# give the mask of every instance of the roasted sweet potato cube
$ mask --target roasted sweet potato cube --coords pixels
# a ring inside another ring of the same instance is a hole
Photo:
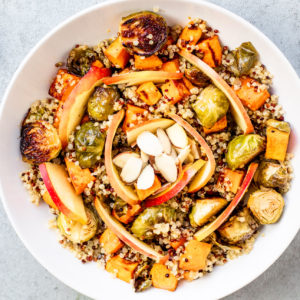
[[[186,243],[186,238],[184,237],[182,237],[177,240],[170,241],[170,246],[174,249],[176,250],[178,248],[183,245],[184,245],[185,241]]]
[[[170,80],[161,86],[161,89],[164,97],[169,100],[170,100],[172,104],[174,104],[180,101],[184,98],[189,96],[190,94],[189,90],[187,89],[182,80]]]
[[[178,283],[178,279],[175,276],[165,265],[157,263],[155,263],[152,268],[150,272],[152,279],[152,283],[155,288],[165,289],[166,290],[171,291],[175,291],[177,287]]]
[[[64,102],[60,101],[56,111],[54,115],[53,127],[54,126],[57,130],[59,127],[59,125],[61,118],[63,110],[63,103]]]
[[[149,105],[153,105],[157,103],[161,98],[162,96],[160,92],[153,82],[147,82],[142,84],[141,84],[137,90],[137,94],[138,94],[140,99],[144,101],[145,103]]]
[[[170,61],[166,61],[168,62],[163,63],[161,70],[167,72],[175,73],[175,72],[179,71],[179,65],[180,67],[179,59],[177,58],[174,59]]]
[[[101,235],[99,241],[101,245],[104,249],[106,254],[114,254],[124,246],[123,242],[109,229],[107,228]]]
[[[119,68],[124,69],[128,62],[130,58],[130,54],[128,53],[126,49],[122,44],[122,43],[119,36],[118,38],[113,41],[110,45],[104,52],[104,53],[111,63],[117,68]]]
[[[217,35],[216,35],[212,37],[204,40],[197,45],[198,46],[198,50],[203,53],[203,61],[213,68],[216,67],[221,64],[222,60],[222,48]]]
[[[211,250],[212,245],[207,243],[196,241],[198,240],[190,240],[186,246],[185,251],[180,257],[179,266],[182,270],[195,271],[203,270],[206,267],[207,257]]]
[[[189,80],[185,77],[182,78],[184,84],[189,91],[195,87],[191,82],[190,80]]]
[[[192,51],[192,48],[188,46],[196,45],[202,35],[202,31],[198,23],[196,23],[193,21],[191,21],[182,31],[179,37],[177,45],[181,48],[185,48],[189,51]]]
[[[270,96],[270,95],[267,89],[262,88],[262,86],[260,83],[253,79],[248,77],[245,77],[241,78],[241,88],[235,91],[237,95],[241,100],[243,104],[249,108],[254,111],[260,108],[266,101]]]
[[[219,178],[218,179],[217,186],[223,189],[225,188],[226,191],[229,191],[235,194],[238,190],[241,184],[245,174],[244,171],[238,170],[236,170],[234,171],[228,168],[225,168],[220,174]]]
[[[135,205],[131,205],[133,206],[127,205],[129,206],[127,210],[126,214],[125,214],[121,216],[118,215],[114,209],[112,213],[113,215],[113,216],[121,222],[125,224],[127,224],[133,221],[134,217],[140,212],[142,208],[141,205],[137,204]]]
[[[70,178],[75,190],[76,194],[81,194],[88,185],[90,183],[96,180],[96,178],[95,177],[91,175],[91,173],[89,169],[83,169],[78,165],[74,162],[67,158],[65,158],[65,161]]]
[[[97,61],[92,62],[91,66],[95,66],[99,68],[103,68],[104,67],[103,63],[99,60],[95,60]]]
[[[79,77],[69,73],[66,69],[59,69],[55,78],[50,87],[49,91],[49,95],[59,100],[64,101],[71,92],[76,85],[80,79]]]
[[[207,134],[218,132],[222,131],[223,130],[227,127],[227,120],[226,115],[218,121],[212,126],[214,127],[208,128],[203,127],[204,133]]]
[[[128,104],[127,107],[126,114],[125,112],[125,117],[122,128],[125,133],[130,127],[132,127],[138,124],[138,118],[141,118],[141,120],[145,120],[148,118],[145,116],[145,112],[147,112],[147,110],[133,105]]]
[[[144,57],[137,55],[134,56],[135,64],[135,68],[139,70],[152,70],[159,69],[161,68],[163,63],[162,61],[157,55],[153,55],[148,57]]]
[[[267,144],[266,148],[265,157],[268,159],[272,159],[282,161],[284,161],[286,156],[287,149],[289,141],[289,137],[290,133],[288,132],[282,131],[272,127],[267,127]]]
[[[136,190],[139,200],[141,200],[141,201],[145,199],[151,195],[159,189],[161,188],[161,183],[158,178],[156,175],[155,178],[153,185],[149,188],[145,190],[141,190],[136,187]]]
[[[108,260],[106,264],[106,270],[111,273],[115,275],[118,278],[128,283],[133,279],[134,272],[138,265],[138,262],[132,262],[124,259],[117,255]]]

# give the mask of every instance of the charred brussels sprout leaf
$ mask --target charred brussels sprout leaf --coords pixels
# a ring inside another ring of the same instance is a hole
[[[228,143],[228,150],[225,157],[228,165],[230,169],[234,170],[238,168],[243,166],[250,161],[262,151],[264,150],[264,138],[256,134],[250,134],[246,135],[241,135],[236,137]]]
[[[210,79],[203,73],[198,69],[194,67],[190,68],[185,70],[185,75],[187,79],[191,81],[191,83],[199,87],[205,87],[209,85]]]
[[[132,53],[139,55],[146,56],[150,56],[160,50],[165,43],[167,39],[168,31],[167,25],[165,19],[161,16],[155,13],[147,11],[142,11],[128,16],[123,19],[120,25],[120,35],[123,45]]]
[[[67,61],[67,65],[68,71],[76,75],[80,76],[84,76],[89,70],[91,66],[91,65],[94,61],[99,59],[98,55],[95,51],[91,49],[86,46],[80,46],[72,49],[69,54]]]
[[[268,126],[278,129],[280,131],[281,131],[285,132],[290,133],[290,128],[289,123],[283,121],[279,121],[274,119],[270,119],[266,121],[267,126]]]
[[[100,130],[99,126],[95,126],[95,124],[91,122],[87,122],[82,125],[80,129],[76,132],[75,137],[75,143],[76,157],[79,163],[82,168],[91,168],[100,160],[100,156],[102,155],[105,139]]]
[[[153,233],[154,225],[158,223],[168,223],[174,221],[176,221],[177,217],[176,210],[170,207],[166,206],[153,206],[155,207],[146,208],[135,220],[132,225],[131,230],[138,238],[143,239],[151,239],[154,235]]]
[[[91,118],[98,121],[102,121],[107,120],[109,115],[113,114],[113,109],[114,103],[118,100],[120,96],[117,90],[113,88],[111,88],[97,87],[94,92],[90,98],[88,102],[88,113]]]
[[[258,190],[251,194],[249,198],[247,206],[253,214],[261,224],[271,224],[277,222],[281,215],[283,210],[284,204],[284,200],[281,194],[272,189],[265,189],[263,190]]]
[[[196,102],[192,105],[194,110],[196,113],[201,125],[207,128],[211,128],[216,122],[225,116],[229,108],[229,102],[224,93],[219,89],[213,85],[210,85],[204,89],[199,96]]]
[[[145,290],[150,287],[151,287],[152,283],[151,277],[150,274],[151,266],[154,264],[148,259],[147,261],[139,265],[135,273],[134,286],[135,292],[141,292]]]
[[[126,202],[120,198],[117,198],[114,205],[114,209],[115,213],[119,216],[117,217],[121,217],[127,214],[128,210],[128,206],[127,202]]]

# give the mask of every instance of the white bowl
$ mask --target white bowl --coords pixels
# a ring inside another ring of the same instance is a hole
[[[300,224],[299,212],[300,208],[299,193],[300,195],[300,185],[293,184],[292,188],[286,196],[286,206],[282,218],[277,224],[265,226],[263,230],[264,235],[258,238],[252,252],[215,269],[212,273],[199,280],[188,283],[181,283],[175,293],[171,293],[153,288],[141,294],[134,294],[129,285],[119,280],[114,279],[106,272],[100,269],[93,263],[84,265],[67,250],[63,249],[57,241],[56,233],[48,228],[47,223],[51,216],[46,205],[36,207],[30,203],[28,194],[22,185],[18,174],[27,167],[22,161],[19,151],[19,125],[27,109],[34,100],[46,97],[51,79],[56,73],[55,63],[64,59],[72,45],[79,43],[95,44],[104,39],[116,34],[121,17],[135,11],[144,10],[152,10],[154,6],[159,6],[161,12],[167,19],[169,24],[186,24],[189,17],[199,17],[208,21],[210,25],[220,30],[220,36],[223,44],[234,48],[244,41],[251,41],[259,52],[261,60],[274,76],[274,93],[278,94],[286,112],[286,119],[291,122],[293,130],[290,151],[296,153],[299,147],[296,143],[300,121],[298,114],[300,89],[299,79],[290,64],[274,44],[264,35],[246,21],[224,9],[206,2],[175,0],[134,0],[130,1],[111,1],[95,6],[76,15],[57,27],[38,43],[25,59],[15,74],[6,92],[2,106],[0,124],[1,141],[0,146],[1,166],[0,170],[1,188],[1,197],[10,220],[20,238],[31,253],[49,272],[74,289],[93,298],[121,299],[125,295],[131,298],[155,299],[156,295],[165,299],[187,299],[199,293],[202,299],[213,299],[225,296],[243,287],[261,274],[283,253],[298,231]],[[300,170],[300,156],[296,155],[293,161],[295,177]]]

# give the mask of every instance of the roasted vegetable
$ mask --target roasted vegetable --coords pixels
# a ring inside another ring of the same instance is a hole
[[[97,220],[91,210],[85,208],[87,217],[87,224],[84,225],[79,222],[71,220],[72,219],[67,218],[64,214],[60,213],[57,219],[57,225],[60,231],[66,238],[75,243],[82,243],[87,241],[94,237],[96,233],[97,229]]]
[[[157,176],[155,176],[154,182],[152,186],[150,188],[143,190],[137,188],[137,186],[136,185],[136,190],[138,197],[141,201],[145,199],[156,192],[157,191],[161,188],[161,183]]]
[[[142,263],[140,263],[135,272],[134,281],[134,288],[135,292],[141,292],[152,286],[152,280],[150,275],[151,267],[152,264],[150,260],[148,258],[148,260]]]
[[[165,265],[161,264],[155,263],[151,269],[152,283],[154,287],[171,291],[175,291],[177,287],[178,281],[178,280],[175,276]]]
[[[154,84],[153,82],[147,82],[140,85],[136,92],[138,93],[140,99],[144,101],[147,105],[153,105],[157,103],[161,98],[162,96],[158,89]]]
[[[67,61],[67,65],[68,71],[74,74],[79,76],[83,76],[88,72],[90,68],[92,63],[97,60],[99,60],[99,58],[98,53],[91,49],[86,46],[79,46],[74,48],[70,51]]]
[[[196,20],[192,20],[187,26],[185,26],[180,35],[178,39],[178,44],[177,42],[178,47],[183,48],[187,48],[189,52],[193,50],[192,46],[196,45],[198,41],[201,37],[202,35],[202,31],[199,25],[202,24]]]
[[[212,128],[215,123],[225,116],[229,108],[229,102],[224,93],[214,85],[210,85],[204,89],[199,96],[197,100],[192,106],[196,113],[201,125],[207,128]]]
[[[169,80],[161,86],[161,89],[164,97],[170,101],[170,103],[174,104],[189,96],[190,94],[189,90],[187,89],[182,80]]]
[[[217,188],[222,191],[228,191],[233,193],[236,194],[239,189],[245,174],[245,172],[240,170],[231,171],[233,170],[226,168],[224,168],[220,173],[217,184]]]
[[[243,166],[253,159],[257,155],[264,150],[264,138],[256,134],[250,134],[246,135],[241,135],[236,137],[228,143],[228,150],[225,156],[228,165],[230,169],[234,170]]]
[[[268,125],[266,126],[272,127],[281,131],[285,132],[290,133],[291,129],[290,128],[289,123],[286,122],[273,119],[268,119],[270,120],[267,120],[266,124]]]
[[[104,250],[107,255],[113,254],[119,250],[124,246],[123,242],[108,228],[101,234],[99,241]]]
[[[88,101],[88,108],[87,106],[89,117],[90,117],[95,120],[99,121],[103,121],[108,119],[108,116],[112,114],[114,110],[113,109],[115,102],[120,98],[120,94],[119,93],[115,88],[109,87],[106,88],[102,87],[96,87],[94,92]]]
[[[227,126],[227,119],[226,115],[218,121],[209,129],[205,127],[203,127],[203,130],[205,134],[207,134],[223,131]]]
[[[185,77],[193,84],[197,86],[202,88],[207,86],[209,85],[210,79],[202,72],[197,68],[196,67],[193,67],[185,69]]]
[[[24,160],[31,163],[36,164],[40,164],[49,161],[54,158],[57,157],[62,148],[60,140],[56,130],[52,125],[45,121],[40,120],[30,123],[25,124],[22,128],[21,132],[20,149],[22,155]]]
[[[226,200],[222,198],[213,198],[209,199],[197,200],[195,205],[193,207],[190,214],[189,215],[190,222],[193,227],[196,227],[204,225],[210,218],[219,212],[222,208],[228,204],[227,200]]]
[[[154,225],[158,223],[169,223],[177,220],[177,215],[176,210],[172,208],[167,206],[159,205],[161,206],[155,206],[147,208],[136,218],[132,225],[131,230],[138,238],[143,239],[149,239],[153,237],[153,233]]]
[[[233,58],[234,60],[233,64],[229,67],[229,69],[235,76],[239,76],[248,74],[250,70],[255,64],[258,58],[258,54],[257,51],[251,42],[244,42],[237,48],[232,52],[229,58]]]
[[[260,165],[255,178],[255,181],[265,187],[270,188],[284,188],[286,185],[288,181],[288,175],[287,168],[283,165],[276,163],[271,162],[263,161]]]
[[[22,123],[22,126],[26,125],[25,124],[37,121],[43,120],[43,116],[46,114],[47,116],[47,111],[44,106],[42,106],[40,101],[37,101],[33,104],[32,104],[25,117]]]
[[[103,150],[105,139],[98,126],[91,122],[87,122],[82,125],[80,129],[76,132],[75,137],[75,143],[76,157],[79,163],[82,168],[90,168],[94,166],[100,159]]]
[[[136,69],[141,70],[156,70],[161,68],[163,63],[161,59],[156,55],[154,55],[147,57],[142,57],[138,55],[135,55],[134,58],[134,65]]]
[[[141,210],[141,206],[139,204],[133,205],[132,206],[120,198],[117,198],[115,202],[113,212],[113,216],[123,223],[126,224],[130,223],[134,218]]]
[[[284,200],[281,194],[272,189],[262,189],[256,191],[250,195],[247,205],[248,207],[256,218],[261,224],[271,224],[276,223],[279,219],[282,213],[284,205]]]
[[[150,56],[160,50],[166,42],[168,34],[167,25],[165,19],[161,16],[155,13],[148,11],[144,11],[132,14],[122,19],[120,26],[120,35],[123,45],[131,52],[138,55],[146,56]]]
[[[222,61],[222,48],[217,35],[215,35],[202,41],[197,45],[200,52],[202,52],[203,56],[202,60],[211,67],[214,68],[220,65]]]
[[[219,228],[218,231],[223,239],[227,242],[231,244],[236,244],[234,243],[242,242],[248,239],[255,233],[259,226],[255,219],[251,215],[249,209],[245,207],[242,211],[238,212],[235,216],[231,217],[228,221]]]

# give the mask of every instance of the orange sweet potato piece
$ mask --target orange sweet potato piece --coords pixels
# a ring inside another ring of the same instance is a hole
[[[192,21],[182,30],[182,31],[179,37],[177,45],[181,48],[188,48],[186,49],[190,51],[193,49],[190,47],[187,46],[196,45],[202,35],[202,31],[198,24],[197,24]]]
[[[142,208],[141,205],[137,204],[135,205],[129,206],[125,215],[119,216],[114,209],[112,213],[113,215],[113,216],[121,222],[125,224],[127,224],[133,221],[134,217],[140,212]]]
[[[79,77],[69,73],[66,69],[59,69],[55,78],[50,87],[49,91],[49,95],[59,100],[64,101],[71,92],[76,85],[80,79]]]
[[[153,105],[157,103],[161,98],[162,96],[160,92],[153,82],[148,82],[141,84],[137,90],[138,91],[136,91],[140,98],[142,100],[148,105]]]
[[[238,190],[241,184],[245,174],[244,171],[238,170],[236,170],[234,171],[228,168],[225,168],[220,175],[218,179],[217,186],[222,187],[223,187],[225,182],[228,187],[225,191],[229,191],[235,194]]]
[[[108,260],[106,264],[106,270],[111,273],[115,275],[118,278],[128,283],[133,279],[134,272],[138,265],[138,262],[132,262],[124,259],[117,255]]]
[[[42,196],[43,200],[52,208],[57,210],[58,209],[57,207],[53,201],[49,193],[48,192],[47,190]]]
[[[125,133],[131,126],[131,124],[136,125],[138,124],[137,116],[141,116],[142,120],[146,120],[148,118],[146,118],[144,113],[148,111],[147,110],[133,105],[128,104],[126,112],[125,117],[122,128]]]
[[[83,125],[85,123],[89,122],[90,120],[89,116],[87,114],[85,115],[84,116],[81,121],[80,124]]]
[[[90,182],[94,181],[97,179],[95,177],[91,175],[91,173],[89,169],[83,169],[72,161],[65,157],[65,161],[69,175],[70,175],[71,181],[74,187],[76,194],[81,194]]]
[[[200,52],[202,52],[204,56],[202,60],[206,63],[211,67],[216,67],[221,64],[222,60],[222,48],[217,35],[216,35],[212,37],[204,40],[198,44],[198,48]]]
[[[193,276],[195,273],[196,272],[189,271],[184,271],[184,272],[183,276],[185,280],[190,281],[192,281],[196,278]]]
[[[157,55],[153,55],[148,57],[144,57],[137,55],[134,56],[135,64],[135,68],[139,70],[152,70],[159,69],[161,68],[163,63],[162,61]]]
[[[186,246],[185,251],[180,257],[179,266],[182,270],[195,271],[203,270],[205,268],[206,264],[207,257],[211,250],[212,245],[207,243],[196,241],[198,240],[190,240]]]
[[[97,61],[92,62],[91,66],[95,66],[99,68],[103,68],[104,67],[103,63],[99,60],[95,60]]]
[[[152,283],[155,288],[165,289],[166,290],[171,291],[175,291],[177,287],[178,283],[178,281],[174,274],[172,274],[170,270],[164,265],[163,264],[155,263],[152,268],[150,272],[150,273],[152,277]]]
[[[273,159],[275,160],[284,161],[285,159],[286,154],[289,141],[289,137],[290,133],[289,132],[285,132],[272,127],[268,126],[266,131],[267,137],[267,144],[266,148],[265,157],[268,159]]]
[[[119,36],[118,38],[113,41],[107,49],[105,49],[104,53],[106,56],[115,67],[119,68],[124,69],[128,62],[130,58],[130,54],[128,53],[126,49],[122,44],[122,43]]]
[[[181,237],[181,238],[177,240],[171,241],[170,242],[171,247],[176,250],[178,248],[183,245],[184,245],[185,241],[186,243],[186,239],[185,237]]]
[[[190,90],[194,88],[195,87],[191,82],[190,80],[189,80],[185,77],[182,78],[184,84],[188,90]]]
[[[111,254],[115,253],[122,248],[124,244],[123,243],[111,230],[107,228],[101,235],[99,241],[100,243],[104,249],[106,254]]]
[[[171,101],[172,104],[174,104],[180,101],[184,98],[190,95],[190,93],[189,91],[184,84],[182,80],[170,80],[161,86],[161,88],[162,92],[165,98],[166,98]]]
[[[161,183],[158,178],[156,175],[155,178],[153,185],[149,188],[145,190],[139,190],[136,186],[136,190],[139,200],[141,200],[141,201],[145,199],[151,195],[159,189],[161,188]]]
[[[214,124],[213,127],[209,128],[207,128],[203,127],[204,133],[207,134],[218,132],[222,131],[223,130],[227,127],[227,121],[226,114],[225,116]]]
[[[255,80],[251,78],[247,77],[242,77],[241,80],[241,88],[235,91],[237,95],[241,100],[243,104],[249,108],[254,111],[260,108],[270,96],[270,95],[267,89],[264,89],[260,88],[261,84]]]
[[[175,72],[179,71],[179,67],[180,65],[179,60],[180,59],[176,58],[170,61],[168,61],[162,64],[162,66],[161,70],[167,72],[175,73]]]

